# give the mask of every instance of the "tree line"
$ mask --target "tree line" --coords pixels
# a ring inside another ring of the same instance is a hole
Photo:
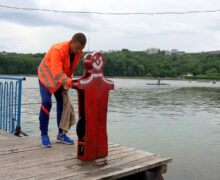
[[[121,50],[123,51],[109,52],[103,52],[105,59],[104,74],[107,76],[119,76],[148,77],[175,77],[186,74],[190,73],[195,76],[206,75],[213,75],[217,76],[220,75],[220,54],[202,53],[188,53],[181,55],[174,54],[170,55],[158,54],[147,54],[144,52]],[[44,53],[30,54],[6,53],[0,53],[0,74],[23,74],[32,75],[37,74],[37,70],[39,65],[45,54]],[[83,57],[86,53],[82,57],[74,73],[76,76],[80,76],[83,74],[84,70],[82,62]]]

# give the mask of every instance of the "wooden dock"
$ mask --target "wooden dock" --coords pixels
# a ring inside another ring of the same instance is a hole
[[[135,149],[136,148],[127,147],[117,144],[109,143],[109,153],[107,157],[85,162],[81,161],[76,158],[77,141],[75,141],[75,145],[67,145],[54,142],[56,135],[50,136],[52,144],[52,148],[44,148],[40,146],[40,136],[24,137],[16,137],[0,131],[0,179],[4,180],[11,179],[41,179],[39,180],[48,179],[71,179],[76,180],[114,179],[128,179],[132,179],[132,175],[142,172],[146,174],[147,179],[163,179],[161,174],[165,172],[167,163],[171,162],[171,158],[166,158],[147,152]],[[77,138],[75,134],[68,134],[76,140]]]

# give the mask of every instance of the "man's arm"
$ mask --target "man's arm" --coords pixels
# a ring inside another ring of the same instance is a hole
[[[52,72],[55,79],[59,82],[63,84],[64,88],[69,88],[71,83],[71,78],[68,77],[63,71],[63,58],[61,53],[59,49],[54,48],[52,54],[51,60]]]

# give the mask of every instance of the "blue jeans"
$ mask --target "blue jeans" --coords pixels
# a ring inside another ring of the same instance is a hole
[[[52,101],[51,99],[52,95],[44,85],[39,81],[40,93],[41,95],[42,103],[41,105],[39,118],[40,124],[41,136],[46,135],[48,135],[49,116],[52,106]],[[55,99],[56,97],[57,111],[57,121],[58,133],[62,133],[62,129],[59,128],[59,125],[62,113],[63,105],[63,101],[62,92],[63,88],[62,86],[54,93]]]

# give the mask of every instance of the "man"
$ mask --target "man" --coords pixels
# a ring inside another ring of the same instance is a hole
[[[49,140],[48,132],[49,116],[52,105],[51,99],[52,93],[55,96],[57,104],[57,122],[58,130],[57,141],[62,142],[68,144],[73,144],[74,140],[70,139],[67,135],[62,133],[62,129],[59,128],[59,125],[62,113],[63,103],[62,92],[63,88],[68,89],[70,88],[73,75],[73,73],[79,61],[80,57],[83,53],[82,51],[86,44],[86,36],[82,33],[76,33],[70,41],[61,42],[53,45],[49,50],[40,64],[38,70],[39,83],[42,102],[39,116],[41,135],[41,145],[44,147],[51,147],[50,138]]]

